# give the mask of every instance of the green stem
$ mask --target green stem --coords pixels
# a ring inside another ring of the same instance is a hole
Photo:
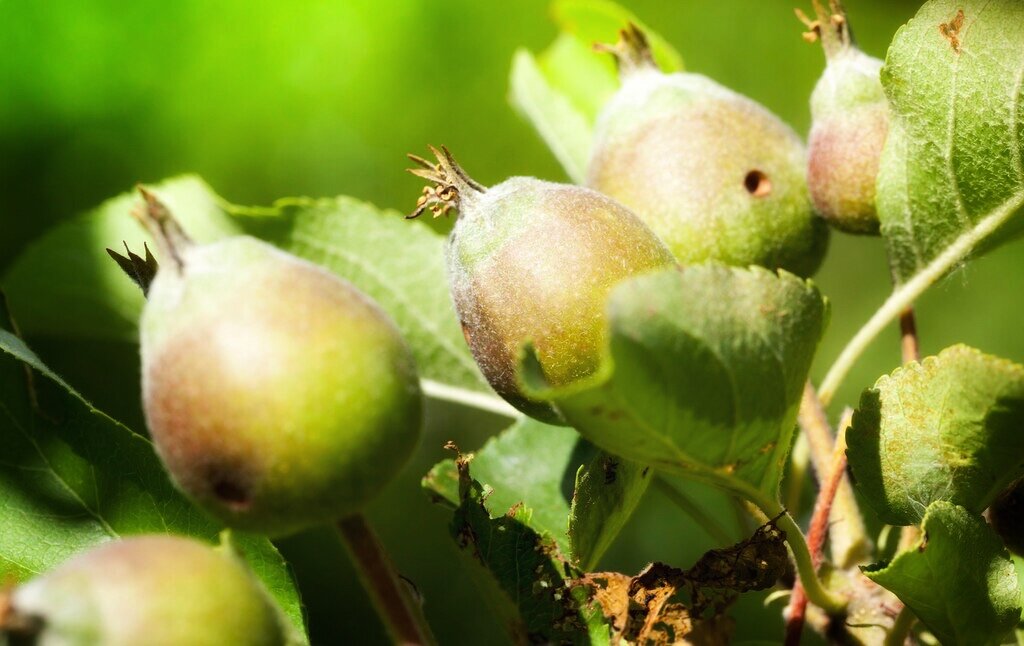
[[[790,548],[798,574],[808,600],[821,608],[828,614],[834,616],[844,614],[848,601],[828,590],[818,577],[804,534],[789,513],[784,510],[778,502],[751,488],[752,489],[741,492],[770,518],[778,517],[777,526],[786,533],[786,540]]]
[[[408,586],[399,576],[394,566],[364,515],[358,513],[336,522],[339,534],[351,557],[364,587],[371,599],[393,643],[433,645],[436,641],[426,620],[419,603],[414,599]]]
[[[779,528],[786,532],[788,543],[792,552],[799,577],[809,601],[823,609],[828,615],[839,615],[845,612],[847,604],[846,600],[826,589],[819,578],[813,564],[811,555],[802,532],[788,512],[782,514],[777,521]],[[771,515],[775,515],[783,510],[779,509],[777,513],[765,512]]]
[[[1024,190],[1014,196],[977,223],[973,228],[963,234],[908,281],[898,286],[883,304],[848,343],[827,373],[819,388],[819,398],[825,406],[829,404],[853,365],[877,335],[914,302],[929,287],[966,258],[975,247],[999,228],[1024,205]]]
[[[904,606],[896,618],[893,626],[886,635],[884,642],[884,646],[903,646],[905,643],[916,618],[906,605]]]
[[[693,499],[680,491],[662,476],[655,476],[653,483],[663,495],[690,517],[712,538],[723,545],[728,545],[736,542],[733,536],[713,517],[709,514]]]

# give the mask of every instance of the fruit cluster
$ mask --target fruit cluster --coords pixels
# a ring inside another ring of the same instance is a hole
[[[598,372],[607,343],[606,305],[611,290],[626,278],[661,268],[707,262],[761,266],[809,277],[821,264],[828,243],[827,221],[848,232],[877,232],[872,186],[888,118],[878,79],[879,64],[854,48],[845,23],[811,26],[828,53],[828,67],[814,94],[809,156],[796,133],[765,108],[701,75],[659,71],[641,29],[629,24],[616,44],[602,47],[617,61],[622,85],[598,116],[585,187],[517,177],[488,188],[471,179],[445,148],[433,149],[436,162],[413,156],[416,174],[429,181],[413,215],[459,213],[446,249],[452,300],[472,355],[493,389],[521,412],[548,423],[566,424],[557,404],[532,397],[524,388],[519,367],[529,349],[549,385],[564,388]],[[157,242],[159,266],[149,257],[117,257],[148,295],[140,327],[144,412],[157,451],[177,487],[200,507],[230,527],[276,537],[353,516],[393,478],[411,456],[421,431],[421,391],[410,349],[384,311],[348,281],[245,235],[209,244],[195,244],[156,196],[145,190],[138,216]],[[44,644],[153,644],[151,630],[160,630],[160,644],[277,644],[286,638],[274,605],[235,557],[185,539],[145,537],[104,545],[13,591],[3,623],[9,634],[35,636]],[[174,581],[173,597],[162,592],[163,581]]]

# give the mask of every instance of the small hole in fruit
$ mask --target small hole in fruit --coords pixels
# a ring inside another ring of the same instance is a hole
[[[249,507],[251,502],[248,492],[241,486],[229,480],[219,480],[214,484],[213,489],[214,494],[220,501],[233,510],[238,511],[243,511]]]
[[[772,184],[766,174],[758,170],[751,170],[745,177],[744,182],[744,186],[749,193],[756,197],[764,197],[770,194],[772,189]]]

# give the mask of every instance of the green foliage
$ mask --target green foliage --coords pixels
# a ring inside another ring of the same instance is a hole
[[[785,272],[776,273],[760,268],[741,269],[709,264],[660,271],[628,280],[615,288],[609,301],[610,339],[602,370],[594,378],[559,389],[549,388],[528,355],[522,376],[535,395],[555,402],[562,415],[587,438],[610,452],[684,476],[706,480],[760,502],[776,498],[784,462],[789,453],[797,407],[815,349],[827,322],[827,304],[814,285]]]
[[[665,72],[682,70],[682,58],[665,39],[647,27],[633,14],[615,3],[607,1],[559,0],[553,4],[553,13],[562,33],[539,57],[524,49],[518,50],[513,59],[510,81],[510,100],[519,112],[534,126],[573,182],[582,184],[586,176],[594,122],[601,107],[617,88],[619,83],[611,56],[593,51],[594,43],[610,43],[616,41],[618,31],[631,22],[643,28],[650,40],[655,58]]]
[[[949,501],[977,514],[987,508],[1001,491],[1024,472],[1024,444],[1019,433],[1024,419],[1024,367],[959,344],[921,362],[910,364],[880,378],[872,389],[865,390],[847,437],[849,461],[859,489],[884,522],[900,525],[918,524],[932,501]]]
[[[881,75],[893,115],[880,169],[877,198],[881,230],[888,243],[892,272],[897,283],[906,282],[938,257],[953,250],[950,266],[971,252],[977,254],[1024,232],[1024,162],[1024,113],[1019,108],[1024,98],[1020,77],[1024,70],[1024,5],[1010,0],[931,0],[896,34]]]
[[[924,517],[922,538],[918,544],[896,556],[892,563],[872,566],[864,571],[870,579],[894,592],[944,645],[977,645],[1000,644],[1019,619],[1021,612],[1020,590],[1014,566],[999,540],[982,518],[955,504],[940,501],[930,504]]]
[[[549,399],[597,448],[568,429],[522,420],[478,450],[473,460],[438,463],[423,482],[433,497],[455,510],[450,527],[484,594],[492,599],[513,639],[604,643],[609,623],[571,582],[595,568],[639,503],[652,476],[643,463],[704,481],[772,508],[792,441],[797,404],[829,312],[818,288],[789,274],[706,265],[644,276],[619,286],[609,303],[611,337],[598,375],[564,388],[550,388],[527,352],[521,377],[532,392]],[[1024,8],[1012,0],[932,0],[895,36],[882,77],[893,121],[878,183],[878,206],[897,289],[820,389],[829,396],[866,343],[937,280],[959,264],[1024,233],[1024,88]],[[956,345],[925,361],[884,376],[864,395],[848,436],[850,461],[860,491],[886,523],[924,524],[921,543],[865,573],[896,594],[942,643],[999,643],[1020,619],[1021,585],[1000,541],[979,515],[1024,468],[1019,430],[1024,408],[1024,368]],[[287,178],[320,177],[334,191],[339,153],[367,179],[358,190],[386,200],[396,187],[376,177],[398,154],[355,139],[344,116],[374,112],[375,89],[401,87],[384,96],[400,109],[374,116],[374,125],[393,123],[388,138],[404,141],[403,125],[423,121],[439,132],[462,117],[456,99],[484,116],[461,132],[469,140],[496,128],[492,113],[501,96],[483,82],[476,93],[441,54],[469,67],[482,41],[507,54],[516,43],[495,38],[504,15],[464,36],[445,33],[445,47],[423,48],[413,36],[490,14],[474,4],[417,11],[405,31],[390,30],[396,12],[356,2],[320,16],[378,14],[408,81],[396,84],[386,71],[333,83],[308,83],[294,111],[273,102],[270,84],[250,93],[244,73],[211,96],[244,97],[254,120],[239,119],[235,100],[211,119],[180,98],[211,90],[217,79],[186,68],[179,77],[201,76],[204,82],[177,94],[173,78],[143,66],[104,66],[86,56],[38,75],[28,32],[0,34],[14,57],[1,66],[33,100],[5,104],[16,127],[46,94],[50,112],[97,116],[129,87],[128,111],[183,111],[209,156],[243,162],[237,186],[217,186],[231,196],[247,185],[261,196],[267,168],[289,166]],[[173,490],[146,439],[99,411],[45,366],[18,336],[0,328],[0,510],[0,573],[21,582],[100,542],[144,532],[182,533],[214,542],[218,528]],[[381,302],[412,346],[428,392],[493,412],[500,410],[467,349],[449,300],[440,230],[351,198],[278,200],[271,208],[232,207],[194,176],[170,181],[156,189],[190,233],[201,242],[246,232],[330,269]],[[141,251],[147,236],[128,214],[137,199],[127,194],[53,229],[12,263],[2,282],[28,339],[134,344],[143,296],[103,249]],[[593,41],[610,42],[633,14],[605,0],[559,0],[552,11],[561,32],[542,54],[519,50],[513,61],[510,96],[575,182],[584,180],[595,117],[619,84],[611,57],[591,51]],[[791,120],[804,98],[748,58],[757,47],[723,56],[701,42],[732,31],[754,41],[764,29],[741,29],[716,7],[702,6],[700,28],[688,35],[694,60],[737,62],[746,75],[797,97],[781,108]],[[287,613],[301,642],[303,612],[286,563],[266,539],[236,534],[235,545]],[[204,64],[223,39],[222,20],[188,18],[203,27],[197,38],[159,39],[150,51],[191,52]],[[341,37],[327,29],[296,29],[303,53],[320,38],[360,52],[372,50],[377,36],[357,32]],[[53,27],[37,46],[45,52],[70,39],[67,25],[85,21],[76,10],[51,23],[42,12],[25,9],[27,20]],[[55,167],[104,166],[93,145],[75,141],[43,162]],[[181,128],[171,127],[151,140],[148,150],[173,168],[197,165],[173,156]],[[303,61],[264,60],[267,52],[246,46],[243,60],[309,81]],[[282,114],[290,116],[277,150],[250,143],[251,132]],[[681,69],[680,56],[646,26],[663,70]],[[409,120],[409,100],[437,90],[438,78],[456,88],[447,101],[421,101]],[[800,533],[787,515],[789,540],[801,569]],[[858,595],[865,583],[853,569],[837,575]],[[490,150],[518,143],[512,131],[485,143]],[[151,25],[149,12],[137,9],[125,17],[129,24]],[[492,155],[490,173],[508,171],[505,156]],[[94,32],[105,40],[133,31],[105,27]],[[141,93],[131,74],[161,82]],[[41,168],[39,185],[67,187]],[[119,135],[111,138],[118,150],[136,150]],[[28,222],[36,204],[11,213]],[[744,4],[742,14],[748,22],[761,8]],[[339,119],[328,98],[349,106]],[[249,20],[280,25],[257,11]],[[162,173],[140,164],[135,175]],[[445,425],[449,411],[430,410]],[[875,603],[878,587],[859,602]]]
[[[573,563],[581,557],[591,561],[596,555],[578,555],[570,561],[566,531],[569,506],[564,489],[567,478],[570,484],[580,462],[579,453],[594,455],[593,449],[581,444],[574,431],[529,420],[517,424],[486,444],[477,455],[441,462],[424,478],[423,485],[436,499],[455,507],[450,530],[480,588],[516,642],[596,643],[607,642],[609,630],[599,609],[590,605],[583,590],[573,588],[571,582],[582,573]],[[604,637],[596,642],[586,639],[588,634]],[[471,468],[482,480],[470,476]],[[589,469],[586,462],[578,470]]]
[[[481,392],[487,388],[466,346],[452,312],[445,277],[442,237],[421,223],[404,222],[398,212],[384,211],[352,198],[323,199],[282,199],[271,208],[247,208],[228,205],[197,177],[182,177],[153,187],[190,236],[202,243],[232,234],[249,233],[332,270],[375,299],[393,318],[412,347],[423,377]],[[105,247],[119,248],[123,239],[131,249],[141,251],[144,242],[154,243],[129,213],[140,201],[129,193],[55,228],[29,248],[4,277],[4,287],[26,333],[98,339],[136,340],[138,320],[144,300],[140,290],[106,254]]]
[[[562,556],[584,571],[592,569],[632,513],[650,482],[651,474],[648,469],[602,452],[581,438],[573,429],[547,425],[526,417],[484,444],[480,450],[473,453],[471,462],[473,477],[487,492],[482,504],[492,517],[518,513],[530,530],[553,540]],[[456,460],[445,460],[435,466],[423,481],[423,486],[439,501],[457,508],[461,502],[458,486],[459,480]]]
[[[221,528],[193,507],[172,487],[149,441],[92,407],[83,397],[47,368],[17,336],[0,327],[0,413],[0,443],[6,447],[0,474],[0,500],[6,516],[0,530],[0,576],[21,580],[51,568],[87,547],[122,536],[155,532],[188,535],[213,542]],[[301,603],[285,562],[267,539],[252,535],[235,535],[233,542],[290,619],[296,643],[305,642]]]
[[[137,341],[137,326],[144,299],[142,292],[111,259],[105,249],[122,251],[124,243],[133,251],[142,253],[144,241],[154,248],[152,240],[130,212],[141,203],[134,191],[107,201],[97,208],[68,220],[53,228],[25,250],[3,278],[4,291],[23,331],[29,335],[47,335],[86,339]],[[185,176],[154,187],[192,238],[199,242],[207,242],[241,232],[241,227],[228,216],[220,200],[202,180],[193,176]]]

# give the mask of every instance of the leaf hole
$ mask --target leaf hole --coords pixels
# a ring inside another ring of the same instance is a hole
[[[766,174],[759,170],[754,169],[747,173],[744,179],[744,187],[753,197],[764,197],[770,194],[772,190],[772,183]]]

